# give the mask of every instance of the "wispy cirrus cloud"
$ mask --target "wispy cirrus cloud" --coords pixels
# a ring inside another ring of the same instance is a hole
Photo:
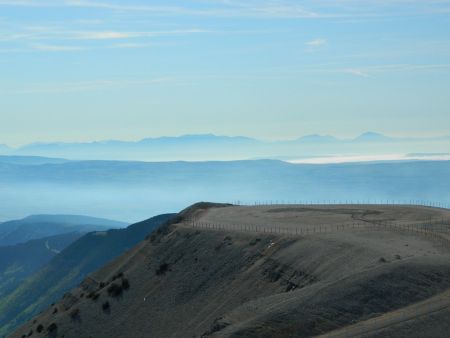
[[[69,52],[86,50],[86,47],[78,46],[57,45],[37,44],[35,44],[30,46],[32,50],[47,52]]]
[[[177,83],[176,79],[172,77],[157,77],[159,78],[148,79],[128,80],[124,79],[120,80],[98,80],[74,82],[48,83],[41,83],[31,84],[25,87],[4,90],[0,90],[0,94],[48,94],[69,93],[91,91],[110,89],[120,87],[137,85],[142,86],[148,85],[173,84]]]
[[[64,39],[83,40],[118,40],[140,38],[148,38],[164,36],[194,34],[207,33],[211,31],[199,29],[193,28],[195,29],[183,29],[163,31],[142,31],[138,32],[120,31],[95,31],[67,32],[62,34]]]
[[[370,77],[379,74],[401,72],[408,72],[431,71],[450,71],[450,64],[442,63],[440,64],[396,64],[373,66],[361,67],[349,68],[345,68],[332,71],[335,72],[348,74],[359,77]]]
[[[225,1],[213,0],[193,3],[189,1],[182,2],[178,5],[168,5],[164,2],[149,4],[113,1],[73,0],[0,0],[0,6],[30,7],[81,8],[134,13],[138,15],[171,16],[237,17],[284,19],[325,19],[365,17],[406,16],[419,14],[440,13],[446,14],[450,13],[450,1],[444,0],[366,0],[362,1],[352,0],[337,0],[333,1],[323,0],[308,0],[300,2],[291,0],[280,0],[276,1],[268,0],[243,0],[237,1],[229,0]]]
[[[207,33],[211,33],[212,31],[196,28],[153,31],[129,31],[107,30],[88,31],[78,30],[66,30],[62,27],[26,27],[18,32],[6,32],[0,35],[0,41],[29,40],[109,40],[158,37]]]
[[[325,45],[328,42],[326,41],[328,40],[324,39],[319,38],[321,39],[316,39],[306,42],[306,45],[312,47],[316,47]]]
[[[142,14],[149,14],[161,16],[177,16],[181,15],[188,16],[234,17],[249,17],[272,18],[316,18],[328,16],[309,10],[295,2],[287,1],[240,1],[236,2],[232,1],[213,1],[211,6],[211,4],[203,6],[175,5],[148,5],[119,2],[70,0],[60,1],[8,0],[0,0],[0,6],[33,7],[59,7],[86,8],[124,12],[134,12]]]

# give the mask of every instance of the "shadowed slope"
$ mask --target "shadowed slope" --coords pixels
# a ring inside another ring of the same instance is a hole
[[[30,318],[82,281],[85,276],[134,246],[153,230],[171,218],[172,214],[158,216],[142,222],[132,225],[125,229],[117,229],[100,232],[92,232],[82,237],[64,250],[39,271],[30,277],[11,294],[0,300],[0,334],[5,333]]]
[[[202,204],[186,210],[175,220],[179,223],[166,226],[114,261],[97,271],[58,303],[16,332],[14,338],[35,330],[40,325],[66,337],[208,337],[307,337],[321,334],[393,311],[445,292],[450,286],[450,252],[433,238],[387,229],[353,231],[349,229],[334,233],[293,236],[222,230],[195,230],[182,222],[195,216],[198,220],[231,212],[234,207],[211,208],[212,205]],[[254,216],[263,217],[251,207]]]

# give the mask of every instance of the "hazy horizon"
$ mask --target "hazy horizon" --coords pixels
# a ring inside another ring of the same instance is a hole
[[[72,140],[50,139],[43,141],[32,141],[28,143],[18,144],[8,144],[0,140],[0,145],[5,145],[11,148],[20,148],[26,146],[37,144],[54,144],[79,143],[91,143],[112,142],[116,141],[121,142],[139,142],[145,140],[169,139],[195,137],[200,137],[235,138],[245,138],[265,142],[275,142],[294,141],[309,138],[307,137],[333,138],[337,141],[353,141],[359,138],[359,137],[371,134],[394,139],[412,139],[423,140],[445,138],[450,137],[450,134],[443,134],[430,136],[426,136],[418,134],[410,134],[406,136],[402,134],[386,134],[375,131],[368,131],[362,130],[346,137],[320,133],[304,134],[291,138],[263,138],[253,137],[243,134],[216,134],[211,132],[187,134],[176,134],[155,136],[151,135],[142,138],[124,139],[115,138],[107,139],[94,138],[87,140]]]
[[[194,134],[209,132],[220,135],[244,135],[260,139],[290,139],[309,134],[331,134],[344,139],[370,129],[394,136],[433,136],[449,135],[448,93],[450,89],[450,36],[448,32],[450,10],[448,1],[352,1],[252,1],[155,1],[135,0],[125,3],[115,0],[95,1],[25,0],[21,1],[0,1],[0,142],[12,145],[21,145],[33,142],[78,142],[113,139],[136,140],[151,136]]]

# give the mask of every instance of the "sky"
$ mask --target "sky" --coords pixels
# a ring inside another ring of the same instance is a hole
[[[278,0],[130,1],[102,0],[0,0],[0,143],[16,146],[33,142],[84,141],[111,139],[135,140],[147,137],[203,133],[226,135],[244,135],[268,140],[295,138],[308,134],[329,134],[341,137],[351,137],[370,130],[394,136],[434,136],[450,134],[450,0],[314,0],[300,1]]]

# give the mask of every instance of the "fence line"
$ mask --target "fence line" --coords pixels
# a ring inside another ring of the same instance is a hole
[[[450,249],[450,219],[443,219],[418,222],[366,221],[359,221],[335,224],[311,225],[313,224],[298,224],[302,227],[292,228],[288,228],[274,225],[236,224],[229,224],[206,222],[202,222],[194,217],[187,220],[187,225],[193,228],[247,232],[269,234],[277,234],[295,236],[302,236],[340,232],[351,230],[352,231],[392,231],[400,233],[410,233],[431,238],[439,243],[446,249]],[[324,334],[319,337],[334,337],[339,338],[350,337],[352,331],[361,334],[380,330],[385,319],[391,320],[393,324],[417,317],[421,317],[433,311],[437,311],[448,307],[450,303],[450,292],[441,296],[437,295],[438,301],[429,303],[428,300],[423,301],[424,307],[420,308],[416,305],[411,305],[404,308],[396,309],[389,313],[384,314],[378,317],[374,317]],[[428,205],[422,204],[419,206],[435,207],[449,209],[449,205],[435,204]],[[253,204],[263,206],[276,204],[257,204]],[[391,205],[406,205],[402,203],[400,204],[388,204]],[[375,205],[385,206],[385,204],[377,204]],[[420,205],[418,204],[407,204],[410,205]]]
[[[355,199],[342,200],[332,199],[320,199],[318,200],[258,200],[254,201],[236,200],[228,204],[232,204],[238,206],[261,206],[284,205],[314,206],[329,205],[362,205],[385,206],[412,206],[431,207],[445,209],[450,209],[450,203],[448,202],[407,199],[408,200],[396,199],[391,200],[387,199]]]
[[[347,231],[349,230],[354,231],[388,231],[412,233],[435,239],[436,241],[440,242],[443,246],[450,247],[450,219],[437,220],[429,222],[411,223],[387,222],[386,221],[358,222],[330,224],[319,224],[315,225],[307,224],[298,224],[302,227],[285,227],[273,225],[239,224],[234,223],[230,224],[206,222],[201,222],[195,218],[191,218],[186,222],[188,226],[193,228],[247,232],[266,234],[274,234],[296,236],[305,236],[317,234],[326,234]]]

